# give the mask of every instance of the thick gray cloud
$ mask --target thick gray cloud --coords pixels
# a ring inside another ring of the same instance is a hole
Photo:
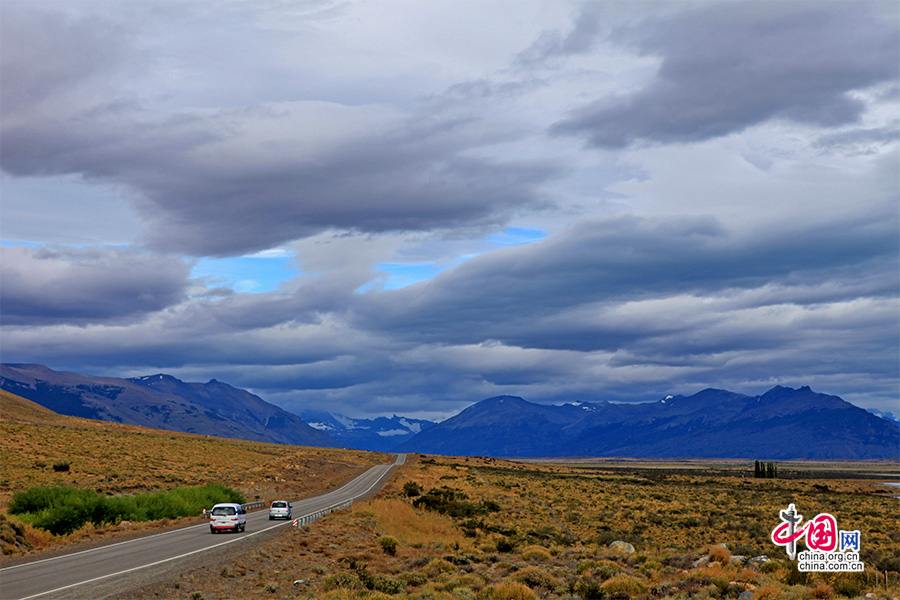
[[[540,243],[510,249],[474,259],[454,270],[419,285],[383,294],[361,318],[361,322],[378,324],[396,334],[402,332],[426,342],[479,343],[490,338],[528,347],[580,350],[616,349],[626,339],[643,335],[640,324],[610,324],[605,329],[573,314],[566,324],[563,312],[585,304],[638,301],[681,294],[715,294],[731,289],[751,289],[766,285],[807,285],[832,278],[848,283],[865,273],[861,287],[847,286],[846,295],[889,296],[897,291],[897,216],[888,215],[878,220],[836,224],[809,231],[762,231],[739,237],[722,230],[714,221],[691,219],[645,221],[632,218],[585,222]]]
[[[518,209],[547,206],[538,187],[560,170],[548,162],[490,160],[465,154],[476,143],[466,139],[467,123],[441,122],[425,126],[385,122],[384,110],[329,107],[320,103],[295,104],[209,115],[185,114],[170,120],[144,124],[131,120],[137,115],[105,115],[101,120],[73,118],[62,123],[42,119],[4,127],[2,141],[4,170],[17,176],[76,173],[126,184],[138,192],[150,247],[202,255],[232,255],[258,250],[334,228],[371,232],[477,226],[500,223]],[[347,122],[357,121],[359,130],[329,134],[327,128],[345,129]],[[307,141],[307,136],[325,138],[326,148],[318,149]]]
[[[44,324],[56,322],[84,323],[139,316],[162,310],[184,299],[190,268],[188,264],[177,258],[140,253],[118,248],[52,249],[21,246],[0,246],[0,304],[2,308],[4,326],[20,324]]]
[[[4,85],[0,87],[0,108],[5,119],[13,117],[59,94],[67,94],[93,79],[114,71],[126,64],[130,49],[125,42],[120,26],[96,15],[70,16],[61,11],[43,10],[17,10],[16,3],[10,2],[4,9],[0,27],[0,68]]]
[[[756,394],[773,385],[808,385],[876,408],[895,409],[899,375],[897,159],[898,19],[896,3],[670,2],[521,3],[515,20],[504,3],[353,3],[9,2],[0,3],[3,203],[5,240],[27,243],[2,248],[2,358],[91,373],[132,376],[164,371],[191,381],[217,379],[248,388],[289,408],[316,407],[362,416],[390,413],[439,418],[491,395],[512,393],[537,401],[648,400],[711,386]],[[39,247],[40,243],[91,244],[87,247]]]
[[[866,106],[850,92],[897,79],[900,64],[896,4],[792,2],[754,2],[705,4],[695,10],[621,30],[617,36],[643,54],[660,58],[660,66],[654,78],[644,89],[629,95],[605,97],[579,109],[553,127],[553,132],[584,135],[596,147],[621,148],[636,142],[675,143],[697,141],[730,134],[771,119],[784,119],[800,123],[832,127],[858,121]],[[588,13],[581,18],[591,23],[593,16]]]
[[[475,115],[440,115],[373,104],[349,106],[314,98],[294,97],[239,107],[222,106],[171,108],[154,90],[139,92],[113,88],[110,96],[96,80],[102,76],[114,82],[128,56],[134,64],[141,42],[134,32],[116,22],[31,10],[7,9],[9,37],[4,36],[3,84],[5,113],[0,138],[3,172],[14,176],[79,175],[90,181],[120,184],[130,189],[145,223],[144,243],[150,248],[202,256],[227,256],[260,250],[334,228],[366,232],[408,231],[498,225],[520,210],[550,206],[540,186],[562,172],[553,160],[488,157],[478,149],[509,138]],[[152,73],[171,66],[159,58],[138,68]]]

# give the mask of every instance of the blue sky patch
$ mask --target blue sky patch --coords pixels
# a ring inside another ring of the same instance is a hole
[[[290,256],[281,252],[273,252],[247,256],[224,258],[202,258],[197,261],[192,271],[192,278],[207,278],[207,285],[211,287],[222,285],[229,287],[240,293],[263,293],[277,290],[280,284],[299,275],[298,270],[294,267]]]

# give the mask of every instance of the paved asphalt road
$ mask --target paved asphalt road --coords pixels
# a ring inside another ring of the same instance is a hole
[[[152,566],[189,557],[244,540],[278,527],[290,526],[291,521],[269,521],[267,509],[247,514],[246,532],[211,534],[207,522],[197,525],[74,553],[0,569],[0,597],[4,600],[25,600],[86,586]],[[399,455],[394,464],[375,466],[342,487],[322,495],[292,502],[293,519],[313,515],[328,508],[365,497],[381,487],[391,467],[405,463],[405,455]]]

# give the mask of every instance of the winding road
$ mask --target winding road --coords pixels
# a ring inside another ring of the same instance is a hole
[[[280,527],[290,526],[291,521],[269,521],[267,509],[248,513],[246,532],[211,535],[207,522],[184,528],[46,559],[34,561],[0,569],[0,599],[5,600],[27,600],[95,584],[149,567],[183,559],[228,545],[237,543]],[[292,502],[293,519],[309,519],[328,509],[367,497],[381,487],[393,467],[404,464],[406,455],[400,454],[393,464],[375,466],[343,486],[325,494]]]

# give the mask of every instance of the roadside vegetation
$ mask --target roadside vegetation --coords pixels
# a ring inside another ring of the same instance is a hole
[[[8,512],[24,522],[57,535],[69,534],[88,523],[96,527],[128,521],[151,521],[165,519],[173,519],[200,514],[203,510],[221,502],[246,503],[246,498],[238,491],[223,485],[211,483],[203,486],[181,487],[165,492],[155,492],[133,495],[106,496],[93,489],[66,486],[46,487],[37,487],[15,493],[7,508]]]

